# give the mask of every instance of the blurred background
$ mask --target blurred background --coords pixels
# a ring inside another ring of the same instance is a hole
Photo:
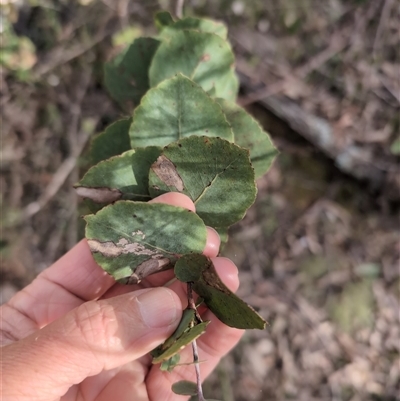
[[[230,241],[223,252],[238,264],[242,283],[238,293],[270,322],[266,331],[248,331],[239,346],[227,356],[206,383],[206,395],[226,401],[400,401],[400,261],[399,257],[400,155],[400,0],[185,0],[184,15],[205,16],[226,21],[237,60],[237,72],[242,83],[238,102],[256,117],[269,132],[280,153],[269,173],[258,182],[258,199],[242,222],[231,229]],[[178,1],[78,0],[1,0],[0,32],[2,49],[0,54],[1,130],[1,240],[1,303],[5,301],[81,239],[83,226],[79,201],[72,187],[88,166],[85,155],[91,136],[124,115],[104,90],[102,65],[138,36],[155,34],[152,22],[153,14],[162,8],[175,12]]]

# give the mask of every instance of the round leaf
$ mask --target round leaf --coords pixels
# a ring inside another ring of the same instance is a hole
[[[170,267],[174,264],[179,255],[195,252],[202,252],[205,246],[207,233],[205,225],[197,215],[183,208],[164,204],[156,204],[128,201],[119,201],[114,204],[105,207],[94,215],[85,216],[86,224],[86,236],[90,248],[97,263],[117,280],[123,283],[135,283],[147,276]]]
[[[163,149],[162,154],[152,166],[149,175],[149,193],[154,197],[166,192],[180,192],[189,196],[196,205],[196,212],[207,225],[214,227],[227,227],[242,219],[246,211],[254,202],[256,194],[256,188],[254,178],[254,172],[249,159],[248,151],[220,138],[198,137],[192,136],[171,144]]]
[[[256,178],[260,177],[267,172],[278,152],[277,151],[267,133],[264,131],[256,120],[242,108],[235,103],[222,99],[215,100],[220,104],[225,114],[227,119],[231,126],[234,133],[235,143],[244,148],[249,149],[251,161],[255,171]]]
[[[226,99],[235,102],[236,100],[239,89],[239,80],[233,68],[232,67],[228,74],[224,75],[218,82],[218,92],[216,89],[212,94],[209,92],[212,97],[217,97]]]
[[[175,274],[178,279],[183,282],[193,282],[193,289],[199,296],[203,298],[206,305],[217,317],[220,320],[228,326],[243,329],[264,329],[266,324],[265,320],[248,305],[228,289],[219,277],[211,260],[202,254],[183,255],[177,262],[174,269]]]
[[[191,30],[178,30],[174,32],[168,28],[170,35],[169,40],[164,40],[157,50],[154,56],[149,70],[150,86],[154,86],[164,80],[173,76],[179,72],[190,78],[201,86],[207,92],[215,87],[215,96],[235,100],[236,93],[227,97],[226,88],[226,82],[227,76],[232,75],[234,60],[234,56],[229,43],[214,33],[202,32]]]
[[[168,24],[168,26],[163,29],[160,35],[160,39],[165,39],[170,38],[173,33],[177,30],[196,30],[196,31],[212,33],[216,34],[226,41],[227,37],[227,28],[223,22],[215,21],[210,19],[189,17],[186,17],[173,23]]]
[[[180,395],[187,395],[189,396],[198,394],[197,389],[197,384],[193,382],[185,380],[181,380],[173,384],[171,388],[174,393]]]
[[[126,110],[131,110],[139,103],[141,98],[149,88],[149,80],[148,75],[150,63],[156,50],[161,42],[152,38],[143,37],[135,40],[125,53],[121,54],[111,61],[105,64],[104,70],[105,78],[105,84],[112,97]]]
[[[160,11],[155,14],[155,19],[154,17],[155,24],[158,30],[162,30],[164,28],[174,23],[174,21],[170,13],[166,11]]]
[[[127,119],[121,119],[108,126],[105,131],[98,135],[92,140],[90,152],[90,157],[93,164],[95,164],[101,161],[120,154],[130,149],[131,149],[129,135],[129,128],[132,122],[132,118]]]
[[[180,74],[175,77],[167,80],[149,91],[143,98],[139,107],[135,110],[133,121],[129,133],[132,147],[143,147],[153,145],[164,146],[183,137],[194,135],[206,135],[212,137],[218,136],[233,141],[233,134],[220,106],[205,93],[202,88],[189,79]]]
[[[160,154],[162,148],[156,147],[148,147],[129,150],[123,154],[103,161],[92,167],[84,176],[75,187],[77,191],[78,195],[91,200],[97,203],[107,204],[120,199],[141,200],[149,200],[150,196],[148,190],[148,176],[150,167]]]

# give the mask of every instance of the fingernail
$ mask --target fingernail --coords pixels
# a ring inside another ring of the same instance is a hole
[[[143,322],[150,328],[159,328],[175,324],[177,324],[180,319],[180,314],[181,306],[178,302],[179,298],[175,297],[172,290],[163,287],[161,288],[155,288],[140,294],[137,298]]]

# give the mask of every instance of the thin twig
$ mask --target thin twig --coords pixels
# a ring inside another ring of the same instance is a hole
[[[193,340],[192,343],[193,358],[193,362],[195,367],[197,389],[198,401],[206,401],[203,394],[200,372],[199,360],[198,349],[197,345],[196,340]],[[201,321],[201,319],[198,314],[193,295],[192,283],[188,281],[187,286],[187,290],[188,308],[195,310],[196,318]],[[194,322],[191,323],[194,325]]]
[[[189,308],[195,311],[195,315],[198,322],[201,323],[202,321],[202,319],[200,315],[197,310],[197,309],[193,296],[192,282],[188,282],[187,285],[187,290],[188,304]]]
[[[203,394],[201,379],[199,362],[198,351],[196,340],[193,340],[192,344],[193,356],[193,360],[195,368],[196,375],[197,389],[198,401],[206,401]]]
[[[67,131],[67,137],[70,149],[74,152],[78,142],[79,126],[82,113],[82,103],[84,99],[91,82],[92,72],[90,68],[89,68],[83,73],[81,78],[75,87],[75,92],[69,102],[70,104],[69,111],[70,109],[70,123],[69,128]],[[78,237],[78,197],[76,191],[72,190],[68,194],[70,198],[70,206],[74,207],[75,212],[70,220],[67,232],[66,239],[67,248],[70,249],[73,245],[77,243]],[[74,168],[71,172],[68,179],[68,182],[71,188],[79,179],[79,169],[76,163]]]
[[[33,69],[33,75],[35,79],[39,79],[46,74],[58,67],[71,61],[87,52],[113,34],[119,29],[119,25],[113,24],[113,25],[94,35],[94,38],[90,42],[85,44],[77,43],[73,45],[67,50],[63,44],[51,50],[45,55],[42,58],[43,61],[37,63]]]
[[[31,217],[37,213],[55,196],[70,174],[74,170],[78,158],[82,152],[87,142],[90,138],[92,133],[88,132],[82,132],[80,135],[80,140],[78,144],[75,152],[62,163],[57,171],[53,176],[51,181],[45,190],[43,194],[38,200],[31,203],[25,208],[22,217],[25,219]]]
[[[78,134],[78,126],[81,113],[81,104],[83,100],[90,83],[91,73],[87,73],[80,84],[76,93],[76,97],[71,108],[71,121],[67,135],[71,150],[71,154],[60,166],[42,195],[38,200],[27,205],[23,212],[22,217],[24,219],[30,218],[41,210],[58,192],[68,178],[76,169],[77,160],[81,154],[87,142],[91,136],[92,132],[82,132]]]

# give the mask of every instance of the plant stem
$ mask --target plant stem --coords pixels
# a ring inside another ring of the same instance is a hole
[[[192,282],[188,282],[187,285],[187,290],[188,304],[189,308],[194,310],[195,312],[196,319],[201,323],[202,321],[202,319],[199,313],[198,313],[196,305],[193,297]]]
[[[196,376],[198,401],[206,401],[203,394],[201,379],[199,362],[198,351],[196,340],[192,341],[193,359],[195,368]]]
[[[193,340],[192,343],[193,359],[196,375],[198,401],[206,401],[203,394],[201,379],[199,362],[198,349],[197,345],[196,340]],[[188,304],[189,308],[194,310],[197,319],[201,322],[202,320],[197,311],[195,303],[193,297],[192,283],[188,281],[187,286],[187,290]]]

